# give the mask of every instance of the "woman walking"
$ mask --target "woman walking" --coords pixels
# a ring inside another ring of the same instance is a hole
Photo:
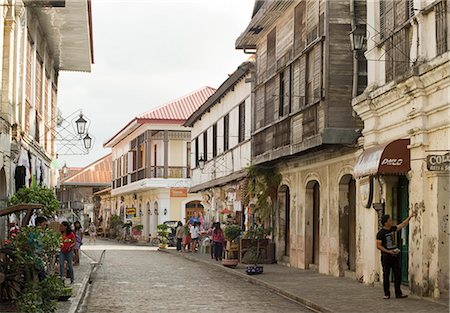
[[[89,244],[91,244],[91,241],[93,241],[95,246],[96,240],[96,228],[94,224],[94,223],[91,222],[88,229],[89,235],[90,236],[89,240]]]
[[[68,222],[65,221],[60,224],[60,231],[62,235],[61,247],[61,251],[59,256],[60,270],[60,275],[63,280],[65,276],[64,273],[64,265],[67,260],[67,269],[71,284],[74,282],[73,261],[73,250],[75,246],[75,235],[70,226]]]
[[[187,222],[184,228],[183,245],[183,249],[185,252],[189,252],[189,248],[191,243],[190,230],[190,222]]]
[[[181,252],[182,248],[182,241],[184,233],[184,228],[181,221],[178,221],[177,225],[176,234],[176,246],[177,252]]]
[[[221,223],[217,222],[214,229],[213,234],[214,252],[214,256],[216,260],[217,261],[222,260],[222,255],[223,247],[225,239],[224,238],[224,234],[221,228],[220,229],[220,224]]]
[[[79,265],[80,257],[80,249],[82,244],[83,236],[83,230],[79,221],[76,221],[74,224],[75,238],[74,257],[74,265]]]

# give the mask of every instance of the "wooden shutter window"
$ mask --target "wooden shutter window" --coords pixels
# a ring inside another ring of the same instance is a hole
[[[48,149],[48,142],[49,138],[48,137],[48,133],[50,125],[49,107],[50,105],[49,101],[49,97],[50,79],[48,74],[47,71],[45,76],[44,91],[44,110],[43,114],[44,134],[44,150],[48,152],[47,147]]]
[[[195,139],[194,145],[195,151],[195,166],[197,167],[199,164],[199,140],[197,136]]]
[[[204,161],[207,161],[208,159],[208,132],[206,129],[205,132],[203,134],[203,157]]]
[[[284,116],[284,110],[285,98],[284,100],[285,92],[285,85],[284,72],[281,72],[279,78],[279,91],[278,102],[279,100],[278,107],[278,116],[280,117]]]
[[[30,35],[28,35],[27,45],[26,62],[26,82],[25,91],[26,101],[27,99],[30,104],[32,101],[32,70],[33,50],[33,45],[32,40]]]
[[[294,18],[294,50],[296,55],[300,53],[305,47],[305,39],[303,34],[305,33],[306,20],[305,13],[306,13],[305,6],[306,1],[302,1],[295,7]]]
[[[212,153],[213,157],[216,157],[217,155],[217,123],[212,126],[213,146]]]
[[[229,116],[228,114],[224,116],[224,148],[224,152],[228,150],[229,148]]]
[[[447,32],[448,34],[447,21],[447,1],[442,1],[437,3],[435,7],[435,13],[436,35],[436,41],[437,55],[440,55],[448,51]]]
[[[39,115],[39,117],[42,113],[42,80],[43,68],[43,64],[42,60],[38,54],[37,56],[36,70],[35,79],[35,107]]]
[[[274,28],[267,36],[267,76],[270,76],[275,71],[276,67],[276,28]]]
[[[245,102],[244,102],[239,105],[239,143],[243,142],[245,139]]]

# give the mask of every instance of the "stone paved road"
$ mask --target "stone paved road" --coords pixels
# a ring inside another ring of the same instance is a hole
[[[142,251],[122,250],[116,248],[107,250],[105,260],[105,269],[99,271],[81,311],[85,313],[115,313],[166,312],[299,312],[312,312],[300,305],[275,294],[261,287],[252,284],[218,270],[185,259],[154,251]],[[94,248],[86,252],[94,258],[99,258],[101,251]]]

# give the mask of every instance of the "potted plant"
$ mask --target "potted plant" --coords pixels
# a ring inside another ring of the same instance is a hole
[[[271,230],[270,228],[258,227],[254,229],[249,231],[245,235],[245,239],[249,239],[250,245],[243,257],[243,262],[248,264],[246,268],[246,274],[251,275],[259,274],[263,273],[263,266],[257,264],[260,262],[261,254],[261,245],[264,245],[267,249],[266,237],[270,234]]]
[[[167,246],[168,240],[168,236],[170,232],[170,228],[168,225],[164,224],[161,224],[157,225],[157,232],[160,239],[159,248],[161,249],[165,249]]]
[[[223,259],[222,261],[222,265],[233,268],[236,267],[239,261],[237,257],[231,257],[233,256],[237,253],[239,252],[239,245],[236,240],[240,235],[241,231],[241,229],[239,225],[230,225],[225,228],[224,232],[224,236],[227,242],[226,251],[227,258]]]
[[[144,226],[140,224],[138,225],[136,225],[132,227],[132,234],[135,236],[139,237],[143,234],[142,233]]]
[[[110,219],[110,226],[109,230],[110,236],[112,238],[118,237],[117,236],[124,223],[123,222],[119,215],[112,215]]]

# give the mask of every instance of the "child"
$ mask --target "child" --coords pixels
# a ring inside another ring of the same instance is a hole
[[[75,246],[75,235],[72,230],[68,222],[65,221],[60,224],[60,229],[62,236],[61,246],[61,250],[59,259],[60,267],[60,275],[64,280],[64,264],[67,260],[67,268],[71,283],[71,285],[74,281],[73,262],[73,250]]]

